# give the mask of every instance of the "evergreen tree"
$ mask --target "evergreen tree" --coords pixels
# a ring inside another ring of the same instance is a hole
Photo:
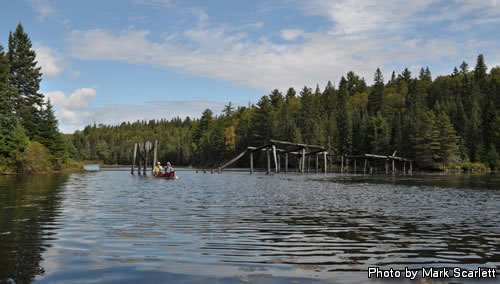
[[[19,139],[23,140],[24,131],[20,127],[17,119],[14,113],[13,103],[16,95],[15,89],[10,86],[9,73],[9,66],[7,57],[3,50],[3,48],[0,44],[0,156],[8,156],[13,153],[23,151],[25,144],[16,145],[19,141]]]
[[[337,110],[337,115],[336,119],[337,125],[337,139],[338,137],[337,146],[337,153],[342,154],[340,155],[347,154],[351,153],[352,141],[352,126],[351,119],[348,112],[347,107],[347,98],[348,94],[347,87],[347,83],[346,78],[342,77],[339,83],[338,99]]]
[[[49,99],[45,106],[41,112],[41,118],[40,123],[38,126],[38,133],[35,139],[48,148],[50,152],[53,159],[53,164],[56,169],[61,169],[64,162],[67,160],[68,156],[67,149],[64,142],[63,138],[61,134],[58,130],[58,122],[54,114],[53,108]],[[110,152],[109,151],[106,147],[106,151]]]
[[[373,115],[377,113],[377,112],[381,112],[383,111],[384,101],[384,87],[383,76],[379,68],[377,68],[377,69],[374,76],[374,82],[375,82],[371,92],[370,93],[368,99],[368,109],[370,114]]]
[[[39,93],[39,86],[42,75],[40,71],[41,68],[36,66],[37,64],[35,51],[32,48],[32,43],[28,36],[24,31],[22,25],[18,24],[15,32],[9,35],[9,49],[8,54],[11,77],[11,85],[17,89],[18,95],[16,103],[16,112],[19,116],[28,136],[33,140],[38,134],[38,126],[41,122],[41,116],[40,109],[42,109],[44,103],[44,99],[43,95]]]

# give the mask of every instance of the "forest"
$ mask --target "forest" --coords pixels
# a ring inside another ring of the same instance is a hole
[[[306,86],[298,91],[290,87],[285,93],[276,89],[261,98],[256,104],[235,107],[230,101],[216,116],[212,110],[206,109],[199,119],[182,118],[129,122],[124,122],[119,125],[91,125],[67,137],[70,156],[79,160],[97,160],[109,164],[130,164],[134,142],[159,140],[159,161],[170,161],[177,165],[208,167],[215,167],[230,159],[249,146],[261,146],[271,139],[290,141],[324,146],[339,159],[342,154],[391,154],[395,151],[401,156],[414,160],[420,169],[498,169],[500,165],[500,119],[499,115],[500,97],[500,67],[495,67],[488,71],[483,55],[479,55],[473,69],[465,61],[449,75],[432,78],[430,70],[422,68],[416,76],[406,69],[399,74],[392,72],[391,78],[385,81],[379,68],[374,74],[374,85],[368,86],[363,78],[351,71],[341,78],[337,87],[330,82],[322,89],[317,85],[314,90]],[[242,159],[238,166],[248,167],[248,160]],[[263,166],[264,160],[261,156],[256,165]]]
[[[0,172],[65,168],[77,161],[98,161],[105,164],[130,164],[134,142],[159,140],[159,160],[165,163],[169,161],[178,166],[215,167],[230,159],[249,146],[260,146],[273,139],[325,146],[338,159],[345,154],[391,154],[396,150],[398,155],[413,160],[419,169],[470,169],[479,170],[500,168],[500,66],[488,69],[482,54],[478,56],[473,67],[463,62],[448,75],[439,76],[433,79],[429,68],[421,68],[417,75],[405,68],[399,75],[394,70],[387,81],[378,67],[375,72],[372,85],[368,86],[364,78],[350,71],[335,85],[329,81],[323,89],[318,84],[314,89],[306,86],[301,89],[275,90],[261,97],[257,103],[246,106],[235,106],[229,101],[217,116],[208,108],[197,118],[156,119],[147,121],[123,122],[118,125],[92,124],[72,134],[59,134],[52,105],[38,92],[41,75],[29,38],[20,25],[9,36],[8,52],[0,51],[0,115],[2,126],[0,133]],[[237,166],[247,167],[249,162],[243,158]],[[256,166],[263,165],[263,157],[257,157]]]

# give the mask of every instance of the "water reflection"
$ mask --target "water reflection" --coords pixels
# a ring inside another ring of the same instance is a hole
[[[5,234],[16,241],[17,247],[3,245],[2,250],[13,255],[23,250],[31,250],[35,256],[32,263],[14,256],[8,262],[10,266],[2,271],[2,278],[15,277],[18,263],[26,263],[35,270],[26,278],[49,282],[91,281],[202,282],[303,282],[325,281],[357,283],[367,281],[367,268],[371,266],[397,269],[427,267],[500,267],[498,209],[500,190],[494,186],[495,176],[465,177],[435,175],[408,177],[337,175],[269,175],[238,173],[206,175],[183,171],[179,180],[165,180],[131,175],[127,172],[103,172],[76,174],[54,184],[38,192],[34,181],[22,181],[29,187],[16,185],[8,186],[7,194],[2,190],[2,205],[18,208],[36,208],[32,215],[8,218],[2,215],[2,222],[14,223],[18,219],[34,219],[35,225],[28,226],[26,239],[20,243],[21,234]],[[2,227],[0,233],[17,231]]]
[[[24,177],[16,176],[0,176],[0,280],[6,280],[10,279],[18,283],[28,283],[38,275],[43,274],[45,270],[41,267],[42,255],[49,245],[45,242],[52,239],[52,229],[57,225],[55,219],[58,214],[59,206],[61,198],[59,194],[61,186],[68,179],[68,175],[59,174],[55,175],[36,175]]]

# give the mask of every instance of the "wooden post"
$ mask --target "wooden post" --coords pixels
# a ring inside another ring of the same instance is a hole
[[[157,161],[157,154],[158,140],[155,140],[154,151],[154,155],[153,168],[153,170],[156,165]]]
[[[302,175],[304,173],[305,163],[305,148],[302,148],[302,152],[301,165],[301,171]]]
[[[278,152],[277,157],[278,166],[277,168],[279,174],[281,171],[281,166],[280,155]]]
[[[354,160],[354,174],[356,174],[357,170],[357,163],[355,158]]]
[[[392,163],[392,173],[394,176],[395,173],[395,169],[396,171],[395,166],[395,161],[393,158]]]
[[[288,173],[288,153],[285,153],[285,173]]]
[[[404,167],[403,168],[403,174],[406,175],[406,162],[403,162]]]
[[[136,161],[137,147],[137,143],[134,143],[133,157],[133,161],[131,170],[131,174],[134,175],[134,168]]]
[[[385,171],[387,175],[388,173],[388,164],[386,159],[385,164]]]
[[[253,172],[253,152],[250,152],[250,174],[254,173]]]
[[[270,155],[269,151],[270,153],[269,147],[266,148],[267,160],[267,174],[271,173],[270,172],[271,164],[270,159]]]
[[[148,158],[149,158],[149,154],[151,143],[152,142],[147,141],[145,144],[145,159],[144,163],[143,174],[146,175],[147,166],[149,161]]]
[[[364,163],[363,174],[366,174],[367,163],[367,159],[365,159]]]
[[[341,173],[344,173],[344,156],[341,156]]]
[[[272,146],[273,156],[275,167],[275,173],[278,173],[278,166],[277,159],[276,150],[276,146],[273,144]]]
[[[409,172],[411,176],[412,174],[412,161],[410,161],[410,167]]]
[[[323,168],[324,173],[327,173],[327,153],[325,152],[323,152],[324,166],[324,170]]]
[[[319,156],[317,152],[316,157],[316,168],[315,173],[318,173],[319,169]]]
[[[345,169],[347,174],[348,172],[349,168],[348,170],[349,166],[349,159],[350,158],[346,157],[346,166]]]
[[[218,168],[218,174],[221,174],[222,170],[220,166]]]

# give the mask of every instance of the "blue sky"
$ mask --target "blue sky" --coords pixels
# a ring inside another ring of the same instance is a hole
[[[363,77],[371,84],[374,71],[379,66],[387,79],[394,69],[399,74],[406,66],[416,74],[421,67],[429,67],[433,75],[448,74],[464,60],[472,67],[478,54],[484,54],[488,67],[500,65],[500,0],[446,0],[396,1],[317,0],[247,1],[222,0],[210,1],[144,0],[69,1],[62,0],[24,0],[4,2],[0,14],[0,44],[6,48],[9,31],[13,30],[20,21],[32,40],[43,74],[41,90],[55,105],[61,131],[69,133],[90,123],[116,124],[128,120],[198,116],[207,106],[217,113],[230,101],[237,106],[253,103],[276,88],[284,92],[289,87],[301,88],[305,85],[314,88],[318,83],[322,89],[328,81],[338,82],[341,76],[351,70]]]

